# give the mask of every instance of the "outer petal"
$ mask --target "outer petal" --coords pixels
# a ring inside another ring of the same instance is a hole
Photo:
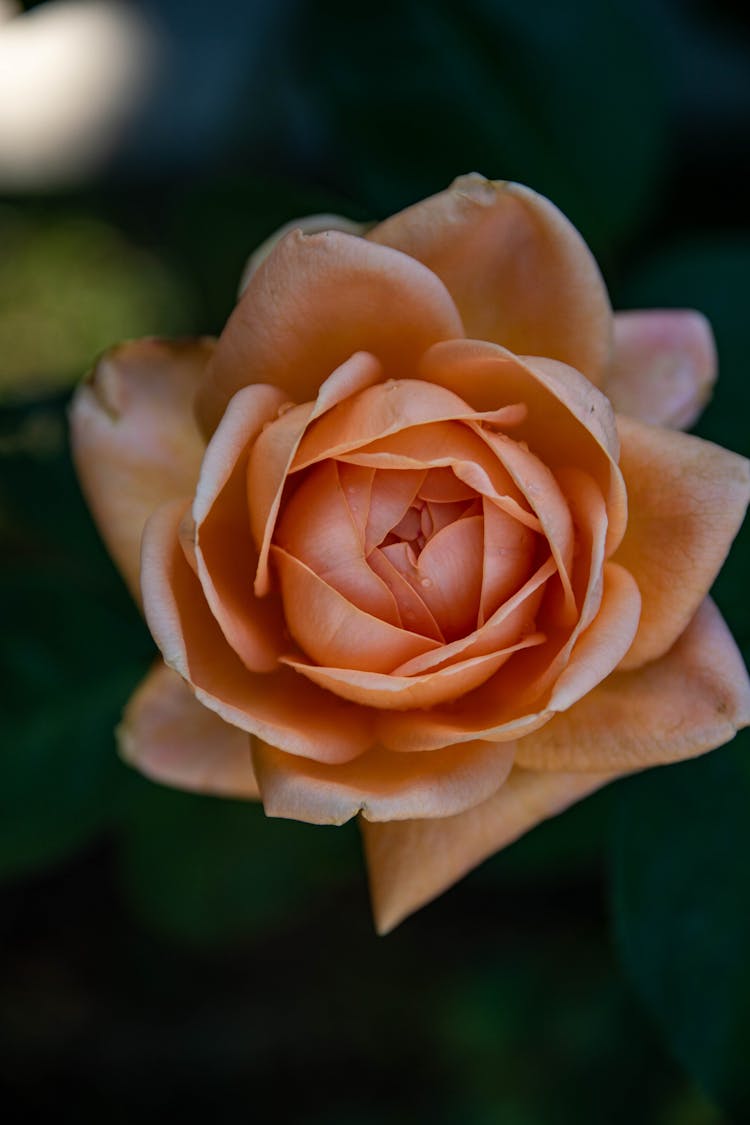
[[[596,771],[642,768],[696,756],[730,741],[739,729],[750,724],[750,685],[742,658],[715,604],[707,598],[691,623],[668,654],[636,671],[615,673],[543,729],[518,743],[518,760],[524,767],[536,769]]]
[[[511,843],[531,828],[599,788],[618,774],[534,773],[515,767],[502,787],[482,804],[458,815],[438,820],[408,820],[400,823],[380,824],[362,823],[366,858],[368,864],[373,910],[378,933],[387,933],[407,916],[439,895],[489,856]]]
[[[72,450],[84,494],[109,550],[135,598],[140,601],[139,573],[141,536],[147,518],[163,502],[193,493],[205,445],[194,420],[193,399],[214,345],[212,340],[170,341],[147,339],[121,345],[104,354],[88,379],[79,386],[71,407]]]
[[[300,231],[306,235],[317,234],[326,231],[339,231],[352,235],[363,235],[371,224],[361,223],[335,214],[321,213],[294,219],[286,223],[264,240],[249,257],[243,271],[238,289],[238,299],[242,295],[253,275],[283,238],[295,231]]]
[[[263,743],[256,743],[253,754],[266,814],[317,824],[342,824],[360,812],[367,821],[394,821],[412,818],[450,817],[485,800],[503,784],[511,768],[514,749],[483,742],[475,742],[418,756],[399,755],[375,748],[352,762],[337,766],[330,766],[289,755]]]
[[[642,593],[643,607],[638,634],[621,667],[634,668],[667,652],[687,626],[714,581],[743,519],[750,495],[750,463],[743,458],[697,437],[652,427],[620,415],[618,422],[622,446],[620,463],[628,491],[630,514],[626,533],[615,557],[635,578]]]
[[[283,395],[277,388],[257,384],[242,389],[232,399],[206,450],[193,505],[196,568],[208,603],[227,640],[249,669],[258,672],[273,671],[285,646],[283,617],[277,594],[260,599],[254,596],[252,582],[258,559],[250,528],[246,488],[246,474],[248,451],[265,424],[274,419],[284,400]]]
[[[616,410],[647,423],[683,429],[690,428],[708,401],[716,378],[717,362],[716,348],[710,324],[702,314],[689,310],[649,310],[617,313],[614,320],[614,356],[606,380],[606,391]]]
[[[325,378],[356,351],[369,351],[382,361],[388,373],[399,374],[413,370],[420,354],[434,342],[464,335],[460,318],[448,291],[433,273],[407,256],[356,237],[332,231],[306,237],[297,231],[285,237],[253,276],[221,335],[199,399],[200,417],[209,432],[215,427],[229,399],[241,387],[258,381],[279,386],[296,403],[313,399]]]
[[[230,797],[257,798],[259,793],[251,761],[251,739],[246,733],[227,723],[196,700],[188,684],[175,672],[159,661],[131,698],[117,732],[120,751],[123,758],[151,779],[176,787]]]
[[[594,259],[578,232],[550,201],[520,185],[503,181],[490,182],[477,174],[461,177],[447,190],[409,208],[375,227],[366,238],[401,250],[425,264],[443,280],[456,302],[468,336],[499,343],[517,353],[549,356],[576,367],[595,383],[601,383],[611,352],[611,312],[605,287]]]
[[[163,506],[151,517],[144,532],[142,574],[144,609],[149,626],[166,662],[194,686],[196,698],[228,722],[290,752],[331,762],[347,761],[366,751],[373,742],[371,712],[333,697],[285,668],[266,676],[248,671],[227,643],[206,602],[198,580],[186,560],[178,539],[179,525],[186,505],[178,501]]]

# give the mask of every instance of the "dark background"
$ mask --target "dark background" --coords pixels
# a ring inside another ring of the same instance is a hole
[[[129,336],[220,331],[247,253],[284,220],[325,208],[360,219],[382,217],[472,170],[528,183],[557,201],[583,231],[601,262],[616,307],[693,306],[710,315],[719,343],[722,378],[697,432],[750,454],[748,135],[750,131],[750,28],[727,3],[668,0],[461,0],[384,0],[373,8],[314,0],[244,3],[147,0],[125,6],[152,52],[126,113],[98,125],[94,155],[48,168],[42,151],[19,172],[0,140],[0,691],[3,697],[0,760],[0,1100],[6,1121],[136,1122],[261,1120],[336,1125],[424,1121],[441,1125],[713,1125],[750,1120],[750,774],[747,737],[716,754],[619,783],[524,838],[383,940],[372,933],[357,831],[266,821],[257,806],[181,794],[148,783],[118,761],[111,733],[124,703],[153,657],[153,644],[100,544],[80,497],[68,455],[64,414],[71,387],[102,347]],[[749,534],[742,533],[714,593],[747,655],[750,650]],[[17,102],[20,114],[34,101],[33,84]],[[46,63],[37,96],[50,98]],[[39,12],[18,16],[31,30]]]

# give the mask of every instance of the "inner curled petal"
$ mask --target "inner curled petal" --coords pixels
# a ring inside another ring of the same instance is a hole
[[[302,574],[309,588],[312,574],[351,603],[353,608],[410,636],[444,644],[474,634],[527,580],[539,562],[542,537],[502,506],[503,498],[482,496],[447,465],[421,468],[373,468],[326,458],[298,474],[284,503],[274,542],[285,554],[303,564],[304,571],[285,560],[282,585],[290,629],[307,654],[319,659],[322,653],[315,637],[297,618],[306,607],[295,588]],[[361,637],[389,637],[399,648],[407,639],[379,632],[374,624],[365,631],[363,618],[358,618]],[[361,653],[362,666],[389,667],[389,653]],[[334,650],[342,660],[345,651],[338,642],[326,645],[327,663],[333,665]],[[347,667],[356,658],[347,648]],[[534,621],[524,620],[525,635]],[[515,501],[510,512],[520,511]]]

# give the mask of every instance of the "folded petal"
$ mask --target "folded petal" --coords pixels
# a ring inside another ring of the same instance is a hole
[[[450,468],[460,482],[467,485],[477,494],[490,498],[500,508],[534,531],[541,531],[539,520],[531,511],[525,498],[507,471],[477,432],[464,422],[435,422],[421,426],[414,426],[395,434],[382,438],[354,451],[338,454],[339,459],[345,463],[385,470],[408,470],[436,468]]]
[[[528,410],[513,428],[512,437],[518,442],[526,442],[531,450],[539,454],[550,469],[575,466],[589,473],[598,483],[606,500],[609,514],[608,553],[614,551],[622,536],[627,516],[627,499],[617,464],[619,443],[614,414],[608,399],[578,371],[557,361],[537,356],[519,356],[486,341],[466,339],[439,344],[430,349],[421,360],[420,375],[461,396],[477,411],[496,409],[506,403],[522,403]]]
[[[468,336],[498,343],[517,353],[549,356],[575,367],[595,383],[601,383],[611,352],[611,312],[606,290],[594,258],[576,229],[547,199],[520,185],[503,181],[491,182],[475,174],[458,178],[450,188],[411,207],[371,229],[366,239],[399,249],[428,266],[444,282],[456,302]]]
[[[225,722],[216,714],[198,702],[186,681],[160,661],[146,677],[129,701],[117,733],[120,752],[125,760],[153,780],[179,788],[237,798],[257,798],[259,794],[251,759],[251,738],[247,733]]]
[[[516,642],[482,655],[469,657],[424,674],[411,676],[364,671],[357,669],[326,667],[286,657],[281,660],[318,685],[356,703],[381,709],[402,710],[413,708],[426,708],[455,699],[482,684],[515,653],[543,642],[543,634],[529,634]]]
[[[332,461],[326,461],[313,468],[290,499],[279,522],[275,537],[276,544],[301,562],[315,574],[362,610],[400,628],[401,623],[395,600],[388,587],[370,568],[365,558],[365,543],[351,515],[336,463]]]
[[[368,821],[401,821],[412,818],[435,818],[450,817],[484,801],[502,785],[512,768],[513,749],[480,741],[417,756],[397,755],[376,747],[352,762],[333,766],[298,758],[256,740],[253,758],[266,815],[300,820],[316,824],[342,824],[359,813]]]
[[[444,707],[436,706],[428,711],[388,711],[377,716],[378,739],[386,748],[404,752],[425,751],[472,739],[499,741],[519,740],[548,723],[557,710],[569,706],[616,667],[632,640],[637,626],[640,600],[634,581],[621,567],[608,562],[604,568],[604,586],[599,614],[579,639],[577,630],[571,634],[565,648],[565,658],[553,677],[548,677],[548,667],[557,657],[558,641],[550,641],[551,654],[544,644],[519,651],[500,671],[471,693]]]
[[[627,486],[630,514],[626,534],[614,558],[634,575],[643,599],[641,623],[634,643],[622,667],[634,668],[667,652],[687,626],[714,581],[741,524],[750,498],[750,463],[742,457],[697,437],[652,427],[620,415],[618,422],[622,448],[620,464]]]
[[[514,841],[534,826],[599,788],[618,775],[613,773],[537,773],[514,767],[502,787],[487,800],[465,812],[443,819],[417,819],[385,824],[361,823],[369,875],[373,911],[378,932],[384,935],[410,914],[436,897],[491,855]]]
[[[146,339],[117,346],[104,354],[87,380],[78,387],[71,406],[72,453],[86,499],[108,548],[136,600],[140,601],[139,571],[141,537],[146,520],[159,505],[174,498],[191,494],[196,484],[205,445],[194,419],[193,400],[214,346],[212,340],[173,341]]]
[[[576,620],[576,607],[571,578],[575,541],[573,520],[564,496],[553,474],[548,466],[521,444],[503,435],[479,430],[480,435],[496,455],[538,519],[558,568],[558,575],[562,589],[565,613],[569,622]]]
[[[325,379],[314,402],[302,404],[285,411],[274,421],[265,427],[253,445],[247,465],[247,493],[251,528],[259,553],[255,591],[258,596],[266,595],[270,588],[268,553],[287,475],[300,442],[308,426],[340,402],[378,381],[383,370],[373,355],[359,351],[348,358]]]
[[[207,601],[228,642],[250,670],[258,672],[272,671],[285,647],[283,615],[277,593],[258,599],[252,590],[258,557],[250,529],[246,490],[246,473],[248,453],[262,428],[276,416],[284,401],[283,393],[274,387],[257,384],[242,389],[232,399],[206,450],[192,511],[195,526],[194,543],[196,567]]]
[[[716,348],[710,324],[702,314],[691,310],[649,310],[617,313],[614,319],[614,355],[606,379],[605,390],[616,410],[650,424],[686,429],[694,423],[710,397],[716,377],[717,363]]]
[[[272,556],[280,584],[287,626],[291,635],[303,651],[319,664],[334,667],[388,673],[405,661],[439,646],[436,641],[388,623],[359,608],[296,558],[278,547],[272,547]]]
[[[532,566],[537,539],[533,532],[501,510],[485,497],[483,503],[484,527],[482,582],[479,622],[480,627],[504,603],[521,588],[532,572]]]
[[[416,559],[411,561],[405,542],[383,547],[382,552],[421,597],[448,642],[467,635],[476,628],[481,594],[483,546],[483,521],[481,516],[471,516],[450,523],[432,537]]]
[[[413,370],[420,354],[434,342],[464,335],[459,315],[446,287],[429,269],[404,254],[334,230],[307,236],[296,230],[284,238],[254,274],[220,337],[199,398],[200,418],[211,433],[231,396],[244,385],[261,382],[279,386],[291,400],[300,403],[314,399],[323,381],[353,353],[362,350],[375,354],[390,375]]]
[[[143,601],[147,622],[167,664],[192,684],[197,699],[229,723],[293,753],[331,762],[347,761],[359,755],[374,743],[371,713],[324,692],[286,668],[264,675],[250,672],[229,646],[207,604],[200,583],[186,559],[179,542],[179,526],[188,502],[176,501],[164,505],[150,517],[143,538],[142,569]]]
[[[516,403],[504,402],[480,414],[450,389],[419,379],[401,378],[374,385],[338,404],[307,431],[294,458],[293,468],[296,472],[326,457],[335,457],[418,426],[454,420],[488,420],[497,425],[516,426],[526,415],[526,408]]]
[[[546,770],[617,771],[647,767],[696,756],[731,740],[739,728],[750,724],[750,685],[742,658],[716,606],[707,598],[682,636],[665,656],[636,670],[615,673],[543,729],[518,742],[518,762],[525,767]]]

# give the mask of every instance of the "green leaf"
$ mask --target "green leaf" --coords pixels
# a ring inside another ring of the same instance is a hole
[[[298,915],[303,906],[346,881],[351,872],[362,871],[355,825],[334,829],[266,818],[260,805],[175,791],[136,778],[123,824],[122,869],[124,886],[138,915],[159,933],[189,944],[206,945],[229,942],[274,926],[290,916]]]
[[[723,1107],[747,1121],[750,1110],[750,1073],[747,1067],[747,1044],[750,1033],[750,887],[747,876],[747,858],[750,853],[750,775],[740,762],[750,749],[750,737],[744,733],[733,747],[678,766],[652,771],[618,786],[620,804],[613,863],[613,895],[616,933],[622,960],[640,995],[662,1029],[678,1059]]]

